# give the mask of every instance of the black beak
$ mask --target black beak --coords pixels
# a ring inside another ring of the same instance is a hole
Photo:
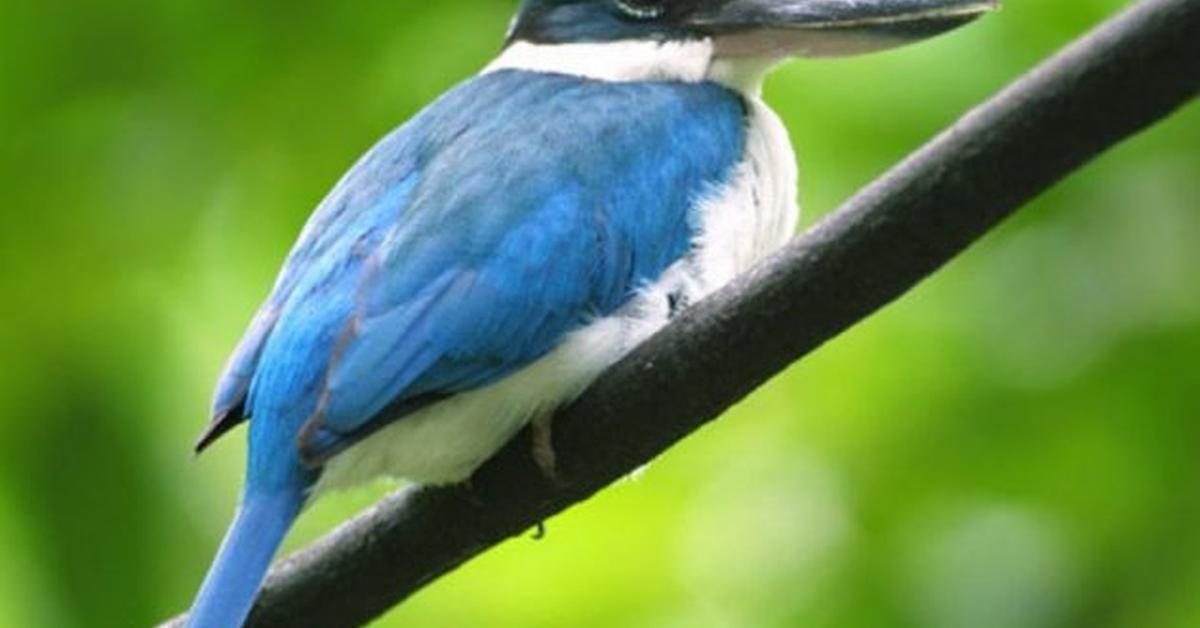
[[[720,52],[731,56],[775,53],[779,56],[833,56],[878,50],[934,36],[963,25],[998,7],[998,0],[712,0],[688,19],[692,28],[716,39]]]

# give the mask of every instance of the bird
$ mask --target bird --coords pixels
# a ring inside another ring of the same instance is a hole
[[[994,8],[994,0],[522,0],[495,59],[380,140],[353,165],[315,209],[217,383],[210,422],[195,447],[197,454],[244,421],[249,425],[245,481],[237,510],[189,612],[188,627],[227,628],[244,625],[278,547],[299,514],[321,494],[383,475],[433,485],[460,483],[527,424],[545,436],[553,410],[579,395],[595,377],[682,311],[790,240],[798,220],[796,159],[785,126],[760,96],[765,75],[788,57],[842,56],[884,49],[949,31]],[[532,452],[541,467],[553,475],[553,449],[547,445]]]

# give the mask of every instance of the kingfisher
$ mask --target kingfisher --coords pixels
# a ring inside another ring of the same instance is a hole
[[[534,459],[550,474],[554,470],[548,418],[555,408],[576,397],[595,377],[690,304],[712,292],[789,239],[798,221],[795,157],[784,125],[760,97],[768,70],[791,56],[843,56],[886,48],[947,32],[994,8],[994,0],[523,0],[496,59],[379,141],[346,173],[314,211],[218,382],[210,423],[196,447],[198,453],[242,421],[248,422],[248,455],[244,487],[235,516],[190,611],[191,628],[230,628],[244,624],[271,561],[296,516],[322,492],[384,475],[429,485],[460,483],[528,423],[534,425]]]

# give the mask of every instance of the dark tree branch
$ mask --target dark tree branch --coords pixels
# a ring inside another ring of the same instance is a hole
[[[393,494],[311,546],[286,559],[273,570],[249,623],[256,627],[340,627],[364,624],[433,580],[490,547],[579,502],[648,461],[719,414],[794,361],[904,293],[1043,190],[1115,144],[1170,114],[1200,92],[1200,0],[1144,0],[1059,54],[968,115],[747,276],[695,306],[607,372],[576,402],[559,413],[555,423],[555,445],[565,489],[547,486],[530,460],[528,435],[518,438],[478,471],[470,488],[423,488]]]

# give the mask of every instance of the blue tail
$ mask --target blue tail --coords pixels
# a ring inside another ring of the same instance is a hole
[[[299,513],[304,501],[304,491],[285,489],[274,493],[247,491],[215,559],[193,604],[187,623],[188,628],[234,628],[242,626],[255,600],[259,587],[278,548],[291,525]]]

